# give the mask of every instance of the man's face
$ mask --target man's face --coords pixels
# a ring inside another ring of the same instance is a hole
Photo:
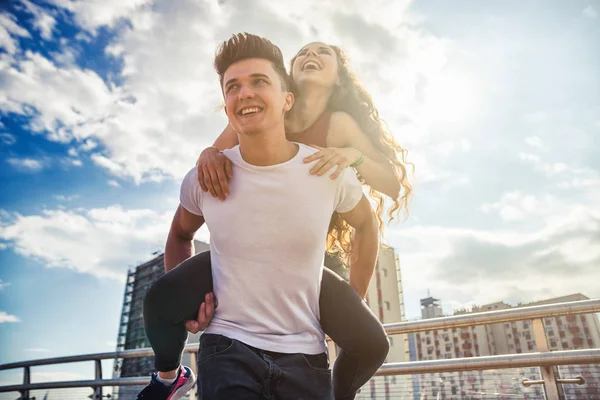
[[[282,88],[282,82],[280,76],[275,71],[270,61],[265,59],[253,58],[243,60],[232,64],[225,72],[223,79],[223,90],[225,101],[225,110],[231,125],[238,134],[249,135],[264,132],[272,129],[284,124],[284,115],[291,107],[293,103],[293,95]]]

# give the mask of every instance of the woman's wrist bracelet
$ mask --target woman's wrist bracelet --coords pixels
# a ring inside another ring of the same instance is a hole
[[[360,158],[356,161],[350,165],[353,168],[355,168],[361,165],[364,161],[365,160],[364,155],[361,154]]]

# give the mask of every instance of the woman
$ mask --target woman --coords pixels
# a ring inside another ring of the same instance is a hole
[[[337,165],[330,178],[335,179],[347,165],[354,167],[362,181],[370,186],[370,197],[376,202],[380,230],[383,229],[383,193],[395,200],[388,214],[391,220],[397,212],[406,211],[411,190],[406,174],[405,161],[406,151],[399,146],[385,130],[369,95],[358,83],[348,68],[347,59],[340,48],[320,43],[309,43],[291,61],[291,77],[293,81],[296,103],[286,117],[286,129],[290,140],[320,147],[320,151],[307,158],[305,163],[319,159],[310,172],[321,176]],[[326,269],[323,276],[320,303],[322,329],[342,348],[333,369],[335,399],[353,399],[358,389],[371,378],[387,356],[388,344],[384,330],[377,319],[351,287],[330,270]],[[147,295],[144,308],[146,331],[158,358],[171,358],[171,365],[178,365],[186,336],[186,326],[192,333],[204,329],[210,321],[214,309],[211,293],[210,253],[202,253],[185,261],[156,282]],[[228,196],[227,180],[231,178],[231,164],[219,151],[237,145],[237,134],[228,126],[212,147],[202,153],[198,162],[198,175],[202,189],[223,200]],[[329,253],[350,254],[351,228],[335,215],[331,223],[326,247]],[[175,305],[164,306],[164,298],[182,299]],[[198,320],[182,324],[185,319]],[[172,377],[178,370],[169,370]],[[197,301],[190,301],[194,295]]]

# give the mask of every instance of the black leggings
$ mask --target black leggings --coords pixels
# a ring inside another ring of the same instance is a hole
[[[353,399],[358,389],[366,383],[383,363],[389,351],[389,345],[384,329],[376,317],[358,295],[344,280],[331,270],[324,268],[320,298],[320,321],[323,331],[341,348],[333,369],[333,385],[336,400],[345,399]],[[183,262],[157,280],[149,290],[144,301],[144,319],[146,334],[155,353],[155,366],[158,371],[168,371],[177,369],[181,362],[181,356],[187,340],[186,320],[196,320],[200,304],[204,302],[205,294],[213,291],[210,252],[207,251],[196,255]]]

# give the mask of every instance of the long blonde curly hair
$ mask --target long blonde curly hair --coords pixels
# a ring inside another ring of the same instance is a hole
[[[394,219],[402,217],[403,221],[408,215],[408,207],[412,193],[412,186],[408,179],[407,165],[411,166],[414,172],[414,164],[407,161],[407,151],[397,143],[389,131],[384,121],[379,117],[379,113],[373,102],[372,97],[360,83],[350,68],[348,58],[341,48],[333,45],[328,46],[333,49],[337,56],[340,84],[336,86],[326,108],[331,112],[342,111],[353,117],[365,135],[367,135],[376,148],[382,153],[393,167],[395,175],[401,186],[400,192],[388,212],[388,223]],[[334,213],[329,228],[326,246],[328,252],[342,256],[349,256],[351,252],[352,236],[352,228],[342,219],[338,213]],[[376,204],[376,213],[380,234],[382,234],[384,229],[383,215],[384,211],[384,198],[382,194],[370,187],[369,194],[370,200]],[[293,65],[298,55],[291,60],[290,69],[290,76],[293,90],[297,92],[293,84]],[[359,179],[363,185],[367,183],[358,173]]]

